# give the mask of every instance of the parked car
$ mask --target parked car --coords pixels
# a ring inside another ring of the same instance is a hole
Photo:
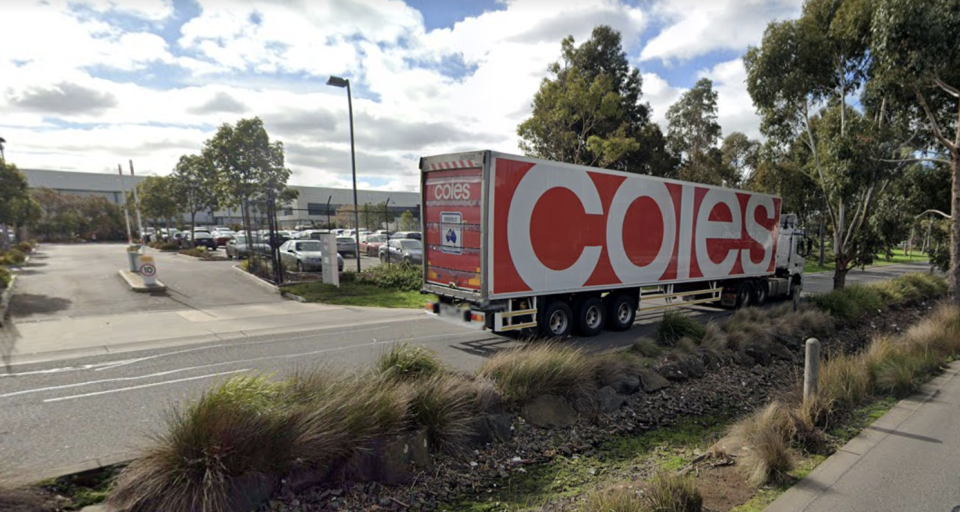
[[[206,247],[210,250],[215,251],[218,246],[214,237],[205,231],[197,231],[192,234],[188,232],[184,234],[183,241],[184,245],[193,245],[197,247],[202,246]]]
[[[367,235],[365,236],[361,236],[360,243],[360,251],[367,256],[374,257],[379,254],[379,249],[386,241],[386,237],[378,235]]]
[[[338,254],[356,256],[358,249],[356,241],[353,236],[338,236],[336,239]]]
[[[395,239],[391,238],[388,243],[380,247],[379,256],[381,262],[405,262],[415,264],[421,264],[423,260],[423,248],[422,244],[419,240],[411,239]]]
[[[226,246],[226,254],[228,259],[241,259],[248,258],[250,254],[245,234],[238,234],[229,241]],[[252,248],[254,252],[265,255],[270,253],[271,249],[268,243],[257,235],[252,236]]]
[[[422,240],[422,236],[420,232],[416,231],[398,231],[390,236],[391,239],[395,238],[400,239],[405,239]]]
[[[232,231],[228,230],[215,230],[211,235],[213,236],[218,246],[224,246],[228,243],[230,239],[236,235],[236,233]]]
[[[330,230],[320,229],[309,229],[300,232],[296,238],[299,239],[306,239],[319,240],[321,239],[320,235],[326,234],[330,234]]]
[[[280,248],[280,254],[281,260],[295,268],[297,272],[301,272],[317,270],[322,270],[322,243],[312,240],[291,240],[284,243]],[[342,271],[344,264],[343,259],[338,253],[337,257],[338,271]]]

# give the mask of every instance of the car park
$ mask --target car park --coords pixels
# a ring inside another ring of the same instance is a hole
[[[403,262],[415,264],[422,264],[423,258],[423,248],[422,244],[419,240],[411,239],[395,239],[391,238],[388,243],[382,246],[379,251],[379,257],[382,263],[393,262]]]
[[[358,249],[356,241],[353,236],[338,236],[336,240],[338,253],[344,255],[356,256],[358,252]]]
[[[395,238],[400,239],[407,239],[422,240],[422,236],[420,232],[416,231],[398,231],[390,236],[391,239]]]
[[[322,247],[321,242],[313,240],[291,240],[284,243],[279,249],[281,260],[292,267],[296,269],[297,272],[316,271],[322,270]],[[343,271],[343,259],[338,253],[337,257],[338,271]]]
[[[269,244],[265,242],[262,238],[257,235],[252,236],[252,243],[248,245],[245,234],[238,234],[227,243],[226,248],[225,246],[227,258],[232,259],[243,259],[249,257],[251,248],[255,253],[262,254],[269,254],[271,251]]]
[[[214,237],[206,231],[196,231],[192,234],[186,233],[183,239],[184,243],[188,245],[192,244],[195,247],[205,247],[211,250],[216,250],[218,246]]]

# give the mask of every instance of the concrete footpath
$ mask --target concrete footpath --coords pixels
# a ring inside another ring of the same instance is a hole
[[[867,511],[876,512],[927,511],[960,512],[960,379],[960,362],[955,362],[942,374],[923,387],[921,392],[903,401],[853,439],[767,508],[765,512],[852,512]]]

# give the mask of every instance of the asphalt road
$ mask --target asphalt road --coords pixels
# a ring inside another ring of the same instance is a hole
[[[0,477],[23,482],[127,458],[151,431],[160,426],[165,411],[232,374],[254,371],[282,374],[304,368],[325,371],[363,371],[392,342],[420,343],[437,352],[450,366],[468,371],[475,369],[488,356],[520,342],[433,317],[416,316],[389,323],[350,326],[271,336],[250,337],[204,344],[15,366],[0,374],[0,460],[4,461]],[[640,336],[650,335],[661,311],[641,315],[633,329],[623,333],[606,333],[590,339],[573,338],[567,342],[596,351],[627,346]],[[887,278],[908,272],[927,269],[923,265],[900,265],[850,273],[849,283]],[[832,274],[808,275],[807,291],[824,291],[832,288]],[[196,271],[210,272],[219,263],[191,262],[194,286],[206,289],[205,279],[197,278]],[[730,315],[730,311],[689,307],[691,314],[712,318]],[[176,272],[174,262],[157,262],[161,272]],[[188,288],[177,292],[192,300]],[[254,300],[231,296],[230,300]]]

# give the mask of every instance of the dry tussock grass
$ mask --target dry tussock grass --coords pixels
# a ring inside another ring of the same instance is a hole
[[[775,401],[738,423],[732,430],[731,435],[745,450],[738,463],[740,470],[752,485],[759,486],[769,483],[779,483],[788,480],[788,472],[794,468],[794,458],[790,450],[787,436],[789,431],[789,419],[783,404]]]
[[[516,349],[499,352],[483,364],[478,375],[495,382],[502,396],[509,401],[520,403],[545,394],[554,394],[577,398],[581,398],[592,395],[598,387],[595,378],[597,371],[596,359],[580,350],[553,343],[540,343]]]

